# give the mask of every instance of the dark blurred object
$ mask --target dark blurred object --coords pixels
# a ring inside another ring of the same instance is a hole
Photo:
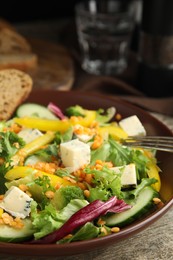
[[[10,21],[11,22],[19,22],[35,20],[43,19],[44,20],[49,19],[53,19],[65,17],[69,17],[74,15],[74,5],[81,0],[70,0],[56,1],[58,0],[41,1],[39,2],[31,0],[29,1],[13,1],[5,0],[7,1],[2,1],[0,11],[0,17],[1,17]]]
[[[141,29],[139,43],[138,59],[139,63],[137,74],[137,87],[142,91],[150,96],[156,97],[160,97],[173,95],[173,14],[173,0],[143,0],[142,14]]]
[[[135,8],[136,0],[89,0],[87,1],[82,1],[78,6],[77,4],[75,9],[76,13],[76,25],[78,36],[80,48],[81,60],[81,65],[83,69],[87,72],[91,74],[100,75],[108,75],[112,76],[119,75],[127,68],[128,62],[128,56],[129,46],[134,26]]]
[[[132,37],[130,47],[131,50],[136,53],[138,51],[139,41],[140,30],[141,28],[140,29],[141,23],[141,17],[142,13],[141,15],[142,9],[142,0],[135,0],[135,5],[134,5],[136,9],[135,14],[136,14],[135,19],[135,23]]]

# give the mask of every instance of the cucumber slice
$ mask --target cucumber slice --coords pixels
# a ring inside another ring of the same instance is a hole
[[[47,119],[58,120],[58,118],[47,108],[45,106],[34,103],[27,103],[20,105],[16,111],[17,118],[18,117],[25,117],[25,116],[45,118]]]
[[[32,156],[28,156],[25,161],[24,164],[25,165],[31,165],[36,164],[36,163],[41,161],[48,162],[48,160],[44,160],[46,159],[40,156],[34,155],[30,155]]]
[[[0,241],[3,242],[11,242],[9,243],[21,242],[27,240],[31,238],[34,232],[34,230],[32,228],[32,223],[30,219],[25,219],[23,220],[24,224],[24,227],[21,229],[17,229],[4,224],[5,225],[1,224],[0,227]]]
[[[107,226],[117,226],[121,227],[131,223],[135,220],[140,218],[142,216],[148,212],[148,210],[154,207],[153,199],[154,197],[158,197],[159,195],[153,188],[148,186],[149,187],[145,187],[140,193],[137,199],[135,204],[132,208],[120,213],[117,213],[104,218],[105,221]]]

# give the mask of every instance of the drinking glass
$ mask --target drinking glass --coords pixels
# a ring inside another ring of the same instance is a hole
[[[92,74],[113,75],[121,73],[127,67],[128,57],[128,52],[131,38],[134,26],[135,14],[135,1],[131,0],[89,0],[87,1],[79,2],[75,7],[77,33],[78,37],[81,54],[81,65],[84,70]]]

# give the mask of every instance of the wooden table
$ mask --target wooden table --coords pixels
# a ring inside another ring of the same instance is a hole
[[[106,259],[115,260],[173,260],[173,207],[168,212],[153,224],[145,230],[130,238],[108,247],[94,251],[94,252],[67,257],[55,257],[51,258],[33,257],[15,257],[4,255],[0,255],[0,259],[7,260],[13,260],[11,259],[20,260],[28,259],[33,260],[44,259],[48,260],[52,259],[73,260],[108,260]],[[60,35],[58,35],[58,31],[62,30],[64,25],[66,25],[66,21],[53,21],[48,23],[46,22],[37,22],[35,25],[34,23],[17,25],[20,32],[30,37],[38,36],[40,39],[51,40],[55,42],[59,40]],[[169,127],[173,132],[173,118],[159,114],[151,113],[155,116]]]

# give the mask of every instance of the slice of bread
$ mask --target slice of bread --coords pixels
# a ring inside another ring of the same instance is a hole
[[[0,70],[9,68],[13,68],[18,69],[23,71],[27,71],[28,69],[32,69],[36,67],[37,65],[37,55],[36,55],[32,53],[22,53],[20,54],[0,54]]]
[[[36,68],[38,62],[38,58],[36,54],[32,52],[32,48],[28,40],[20,34],[17,31],[12,25],[3,19],[0,18],[0,70],[7,68],[13,68],[18,69],[23,71],[27,71],[31,69]]]
[[[33,83],[32,78],[26,73],[22,71],[14,69],[7,69],[5,70],[1,70],[0,73],[0,94],[1,92],[0,99],[0,120],[8,120],[13,114],[18,106],[23,102],[24,102],[29,95],[32,89]]]
[[[15,31],[12,29],[5,27],[0,27],[0,53],[3,54],[11,54],[31,52],[31,47],[30,45],[25,38],[16,31]]]
[[[0,29],[5,28],[9,28],[11,30],[16,31],[16,30],[13,26],[12,24],[11,26],[11,22],[10,24],[6,19],[0,18]]]

